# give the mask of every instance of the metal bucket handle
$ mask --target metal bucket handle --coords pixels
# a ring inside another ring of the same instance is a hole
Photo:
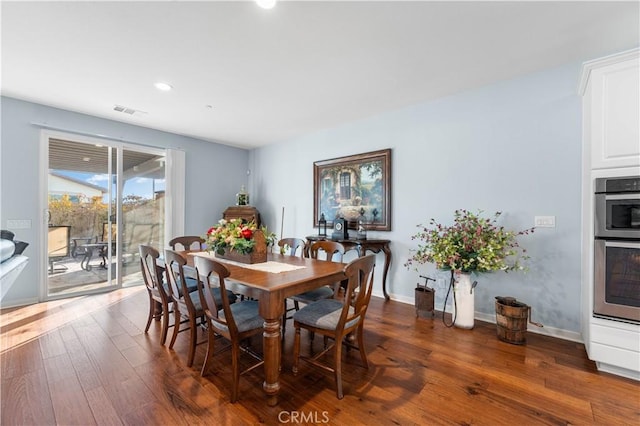
[[[527,306],[528,310],[528,315],[529,323],[534,325],[538,327],[543,327],[543,325],[541,323],[533,322],[531,318],[531,306]]]

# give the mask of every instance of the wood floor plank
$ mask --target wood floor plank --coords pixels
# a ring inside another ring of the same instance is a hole
[[[91,389],[85,392],[89,406],[98,426],[113,426],[122,425],[123,423],[114,407],[112,406],[106,393],[102,387],[98,386]]]
[[[55,357],[66,353],[66,346],[64,342],[58,329],[56,329],[41,336],[38,340],[39,341],[43,359],[46,359],[51,357]]]
[[[62,380],[49,383],[49,387],[57,424],[87,426],[96,424],[96,422],[85,394],[75,374]]]
[[[58,330],[62,339],[65,343],[71,340],[77,340],[77,336],[73,327],[71,324],[66,324],[58,328]]]
[[[1,376],[4,379],[19,376],[38,370],[42,370],[44,367],[39,342],[35,340],[19,346],[13,350],[4,352],[0,354]]]
[[[44,362],[45,371],[47,376],[47,381],[51,383],[72,377],[76,377],[76,372],[73,367],[72,361],[67,353],[65,353],[58,356],[45,359]]]
[[[43,369],[39,369],[30,372],[9,378],[3,378],[1,385],[0,401],[1,425],[51,425],[56,423],[56,419],[51,399],[50,390],[47,384],[46,374]]]

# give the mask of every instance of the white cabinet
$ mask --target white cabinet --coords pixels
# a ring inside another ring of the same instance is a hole
[[[584,63],[579,92],[583,95],[583,145],[582,168],[582,263],[581,270],[582,286],[582,335],[589,358],[595,362],[599,370],[640,380],[640,325],[593,317],[594,286],[594,182],[596,178],[607,177],[640,176],[640,48],[629,51]]]
[[[605,169],[623,167],[631,167],[640,165],[640,49],[636,49],[584,63],[580,87],[580,91],[583,95],[584,120],[585,140],[585,148],[590,149],[591,155],[591,169]]]

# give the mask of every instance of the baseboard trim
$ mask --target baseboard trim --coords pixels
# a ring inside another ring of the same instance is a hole
[[[0,303],[0,309],[19,307],[21,307],[34,304],[39,302],[38,298],[30,298],[26,299],[13,300],[9,303],[4,302]]]
[[[547,326],[541,327],[530,325],[527,330],[529,332],[553,337],[584,344],[584,343],[581,333]],[[495,314],[488,314],[475,311],[474,316],[475,319],[496,324]],[[404,296],[390,295],[391,300],[407,304],[414,305],[414,299],[410,297]]]

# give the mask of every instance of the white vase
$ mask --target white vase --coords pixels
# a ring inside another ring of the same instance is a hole
[[[455,300],[453,314],[453,318],[455,318],[454,325],[459,328],[470,329],[474,327],[474,290],[470,274],[466,273],[456,273],[454,279],[454,294]]]

